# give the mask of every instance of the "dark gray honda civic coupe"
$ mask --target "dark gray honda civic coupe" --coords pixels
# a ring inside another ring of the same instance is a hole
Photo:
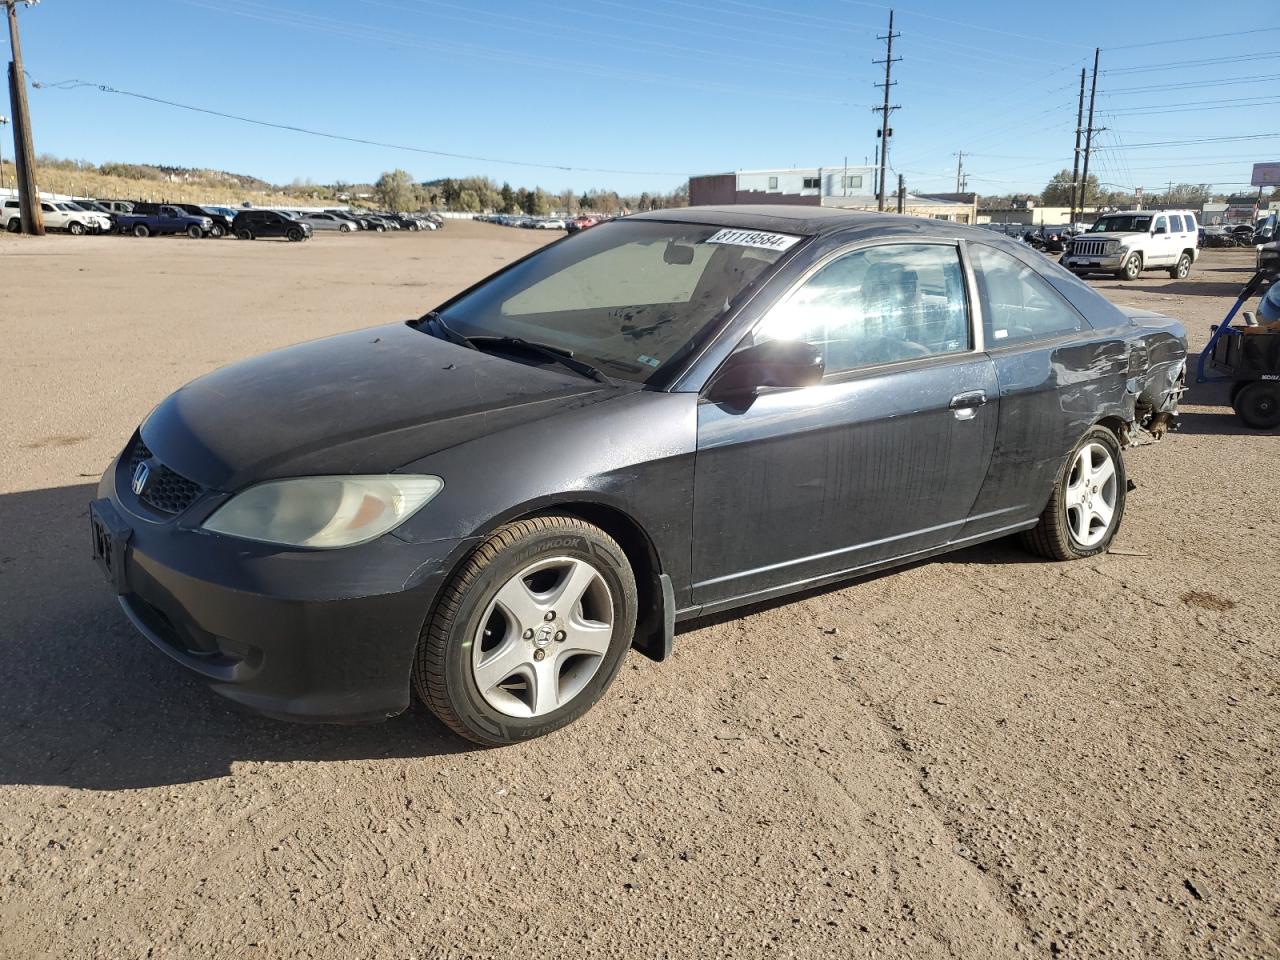
[[[604,692],[631,646],[659,661],[670,652],[676,622],[1014,534],[1048,559],[1086,558],[1106,549],[1122,520],[1127,492],[1122,451],[1140,429],[1160,436],[1173,422],[1185,372],[1185,332],[1176,320],[1122,310],[1026,245],[953,223],[815,208],[742,206],[659,211],[602,224],[540,249],[420,317],[288,348],[223,368],[180,389],[157,406],[104,474],[91,511],[93,549],[128,618],[152,643],[233,700],[274,716],[337,722],[386,718],[408,708],[412,690],[454,731],[481,744],[504,744],[544,734],[579,718]]]

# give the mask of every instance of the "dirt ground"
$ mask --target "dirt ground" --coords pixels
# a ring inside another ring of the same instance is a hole
[[[312,243],[0,237],[0,958],[550,957],[1259,958],[1280,956],[1280,593],[1274,582],[1280,563],[1280,436],[1242,429],[1218,388],[1192,390],[1180,434],[1126,454],[1136,489],[1115,551],[1091,562],[1043,563],[1002,541],[842,587],[688,626],[663,666],[632,654],[617,683],[585,720],[554,736],[508,750],[473,750],[418,708],[383,725],[347,728],[293,726],[235,711],[132,632],[89,558],[85,508],[100,472],[155,403],[183,382],[225,363],[281,345],[415,314],[549,237],[541,233],[457,222],[438,234],[316,238]],[[1099,282],[1109,297],[1183,318],[1197,347],[1245,278],[1253,251],[1208,252],[1187,281]]]

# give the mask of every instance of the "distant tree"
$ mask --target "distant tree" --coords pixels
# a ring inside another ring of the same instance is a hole
[[[382,207],[393,211],[406,210],[418,205],[416,184],[409,173],[401,169],[382,173],[374,186],[374,195]]]
[[[529,194],[529,204],[526,209],[529,214],[533,216],[547,216],[551,211],[551,197],[543,188],[539,187]]]
[[[642,192],[636,201],[635,206],[637,210],[642,211],[653,209],[653,199],[648,192]]]
[[[1072,171],[1064,169],[1052,177],[1042,192],[1040,198],[1041,203],[1046,206],[1070,206],[1072,198]],[[1086,184],[1083,205],[1092,206],[1099,202],[1102,192],[1098,178],[1094,175],[1090,175]]]
[[[479,212],[482,208],[482,204],[480,198],[474,189],[463,189],[455,202],[451,205],[451,209],[469,212]]]
[[[595,210],[590,194],[584,192],[578,200],[578,205],[581,210]]]
[[[501,187],[499,198],[501,211],[507,213],[515,212],[516,206],[516,195],[508,182],[504,182]]]
[[[1171,189],[1166,191],[1166,202],[1191,207],[1198,207],[1211,199],[1211,190],[1209,184],[1199,184],[1181,183],[1176,185]]]

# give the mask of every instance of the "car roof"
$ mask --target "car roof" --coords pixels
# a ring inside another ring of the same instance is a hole
[[[733,228],[779,232],[804,236],[818,236],[858,227],[901,227],[906,221],[928,234],[954,237],[958,229],[971,234],[971,229],[955,222],[878,212],[780,204],[776,205],[714,205],[666,209],[631,215],[627,220],[651,220],[701,224]]]

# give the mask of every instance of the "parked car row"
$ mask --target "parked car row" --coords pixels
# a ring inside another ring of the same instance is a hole
[[[588,228],[611,217],[587,215],[580,215],[572,218],[552,217],[540,217],[500,214],[477,215],[475,221],[494,223],[505,226],[533,229],[564,230],[571,233]]]
[[[435,213],[408,214],[337,209],[318,211],[271,209],[239,209],[183,203],[162,203],[105,199],[97,200],[84,199],[72,201],[42,200],[41,205],[46,228],[76,235],[110,233],[140,237],[171,235],[186,235],[194,239],[234,236],[241,239],[276,237],[297,241],[306,240],[318,229],[350,234],[362,230],[378,232],[393,230],[421,231],[442,229],[444,219]],[[0,228],[13,232],[20,230],[20,207],[17,197],[10,197],[0,207]]]

